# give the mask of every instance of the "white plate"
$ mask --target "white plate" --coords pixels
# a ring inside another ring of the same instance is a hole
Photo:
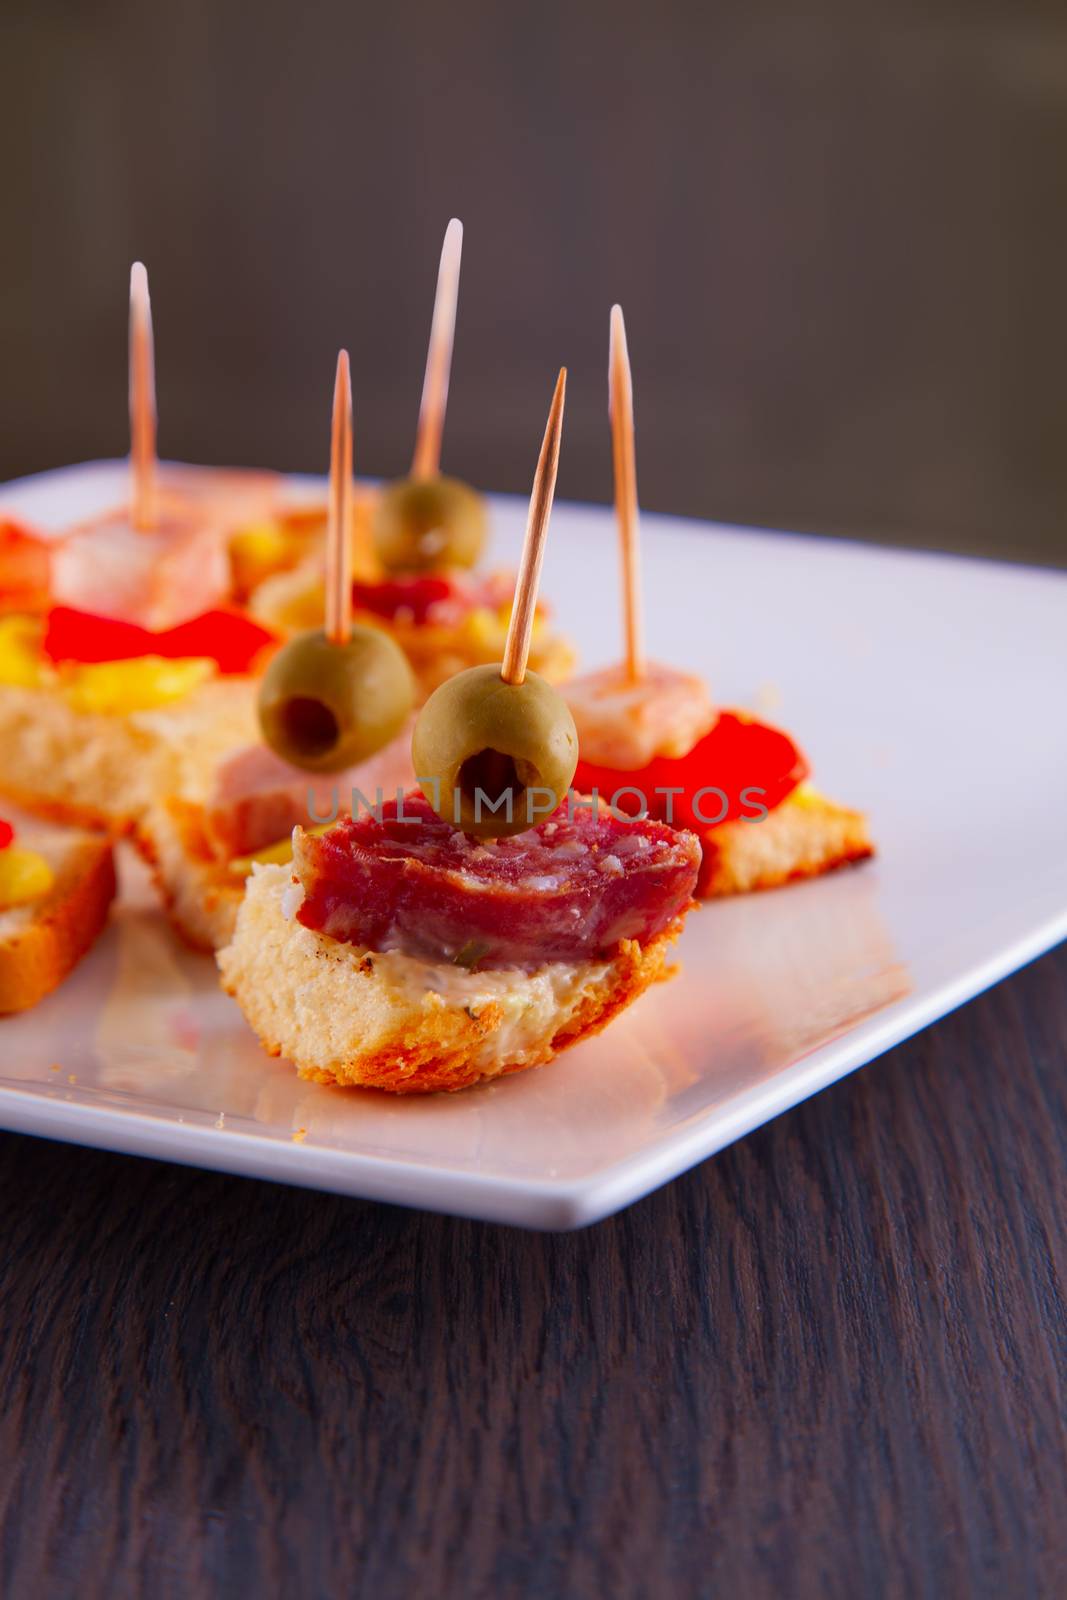
[[[531,1227],[566,1228],[604,1217],[884,1051],[1055,943],[1067,933],[1067,753],[1061,695],[1067,682],[1067,574],[644,517],[651,653],[707,674],[721,703],[756,706],[798,735],[827,794],[870,810],[880,860],[813,884],[706,907],[692,917],[680,946],[681,976],[651,992],[605,1033],[541,1069],[460,1096],[410,1100],[303,1085],[286,1064],[267,1059],[215,982],[213,965],[176,945],[133,858],[123,860],[124,893],[110,931],[69,982],[32,1013],[0,1022],[0,1121],[13,1130]],[[619,650],[613,521],[605,511],[558,505],[543,582],[563,626],[579,639],[586,665],[610,660]],[[122,490],[117,467],[95,464],[0,489],[0,506],[24,506],[56,526]],[[518,500],[494,502],[495,558],[505,563],[517,553],[525,510]]]

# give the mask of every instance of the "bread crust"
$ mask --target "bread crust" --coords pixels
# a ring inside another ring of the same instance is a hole
[[[57,875],[50,891],[33,908],[32,917],[25,926],[0,939],[0,1013],[8,1014],[27,1010],[58,986],[93,945],[104,926],[117,887],[112,846],[106,839],[84,837],[61,841],[57,849],[45,852],[52,857]],[[31,848],[37,847],[31,835],[27,841]]]
[[[35,789],[23,789],[5,779],[0,786],[0,791],[6,803],[43,821],[74,829],[82,829],[97,833],[105,833],[116,840],[132,832],[135,820],[132,814],[109,812],[88,804],[79,804],[69,799],[46,795]]]
[[[340,944],[284,918],[281,895],[293,880],[290,870],[277,867],[257,871],[249,881],[233,941],[218,956],[223,988],[235,998],[269,1055],[288,1057],[302,1078],[322,1083],[408,1094],[452,1092],[549,1062],[564,1049],[600,1031],[651,984],[669,975],[668,953],[682,926],[682,917],[647,946],[624,940],[612,958],[592,963],[558,1010],[546,1005],[533,1033],[524,1035],[521,1047],[509,1051],[505,1041],[506,1004],[491,997],[466,1004],[438,993],[429,982],[421,993],[399,995],[384,970],[390,960]]]
[[[203,808],[196,803],[170,796],[153,805],[139,823],[132,838],[136,848],[149,867],[171,924],[189,948],[211,955],[232,938],[245,885],[213,853],[203,828]]]
[[[868,859],[875,853],[864,814],[838,805],[809,789],[790,795],[761,820],[727,822],[701,835],[703,856],[696,894],[704,899],[774,888],[813,877]]]

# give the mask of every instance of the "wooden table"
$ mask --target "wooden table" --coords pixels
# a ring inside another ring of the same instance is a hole
[[[1067,947],[620,1216],[576,1235],[540,1236],[7,1136],[0,1141],[3,1592],[7,1596],[412,1596],[939,1596],[1044,1597],[1067,1592],[1067,1205]]]

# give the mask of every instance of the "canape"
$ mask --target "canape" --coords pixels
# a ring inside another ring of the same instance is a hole
[[[580,753],[574,784],[631,814],[643,811],[697,832],[703,846],[698,895],[711,897],[776,887],[867,859],[875,851],[864,815],[825,798],[808,783],[809,762],[789,735],[744,711],[715,706],[705,683],[697,675],[647,661],[644,648],[631,372],[621,308],[615,306],[611,316],[609,392],[616,502],[622,560],[625,655],[620,664],[569,680],[562,688],[578,729]]]
[[[667,955],[690,906],[700,858],[695,837],[656,822],[596,814],[568,792],[578,750],[573,720],[556,690],[527,668],[537,586],[554,491],[563,415],[565,373],[560,372],[538,464],[512,615],[500,666],[470,668],[438,689],[418,714],[411,749],[420,790],[314,835],[297,828],[291,864],[257,866],[246,887],[232,941],[218,955],[221,978],[270,1053],[286,1055],[306,1079],[407,1093],[462,1089],[543,1063],[599,1029],[666,972]]]
[[[448,225],[442,249],[411,472],[405,479],[354,495],[349,526],[352,546],[353,606],[357,621],[386,631],[403,649],[413,668],[422,698],[465,667],[499,662],[507,632],[514,576],[478,570],[489,530],[485,498],[468,484],[441,473],[440,464],[454,337],[462,244],[462,224],[455,218]],[[272,628],[286,633],[317,625],[324,604],[323,544],[326,511],[311,507],[277,515],[272,522],[248,529],[234,543],[235,581],[254,614]],[[561,681],[574,667],[571,644],[551,627],[546,607],[539,608],[531,644],[531,667],[552,681]]]
[[[26,1011],[59,986],[94,943],[105,925],[116,887],[112,848],[106,840],[82,833],[40,828],[17,837],[10,822],[0,820],[0,1014]]]

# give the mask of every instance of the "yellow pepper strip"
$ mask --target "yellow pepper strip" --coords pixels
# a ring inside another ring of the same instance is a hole
[[[80,713],[120,714],[153,709],[184,697],[217,672],[216,664],[208,658],[174,659],[150,656],[107,662],[65,664],[60,671],[42,655],[42,621],[21,614],[0,618],[0,686],[41,688],[58,683],[68,703]]]
[[[820,807],[826,804],[822,795],[810,782],[804,781],[799,785],[786,797],[794,806],[809,807]]]
[[[35,851],[13,844],[0,851],[0,909],[4,910],[30,903],[41,898],[54,886],[55,875],[47,860]]]
[[[12,615],[0,619],[0,684],[12,687],[38,687],[45,679],[44,665],[40,650],[43,629],[40,620],[21,615]]]
[[[81,713],[122,714],[154,709],[185,697],[216,673],[215,663],[208,658],[171,659],[155,656],[145,656],[127,660],[76,665],[64,675],[63,688],[68,704]]]
[[[292,859],[292,839],[290,835],[256,853],[234,858],[229,862],[229,870],[234,874],[243,878],[248,876],[255,864],[271,865],[276,864],[284,865]],[[309,835],[317,836],[326,832],[334,823],[328,822],[305,830]]]
[[[240,594],[248,596],[265,578],[296,565],[308,540],[280,522],[263,522],[247,526],[234,534],[230,541],[229,550],[234,588]]]
[[[488,608],[479,606],[473,609],[464,620],[461,626],[462,633],[475,648],[484,647],[495,653],[498,649],[502,649],[503,641],[506,635],[507,622],[496,613]]]

